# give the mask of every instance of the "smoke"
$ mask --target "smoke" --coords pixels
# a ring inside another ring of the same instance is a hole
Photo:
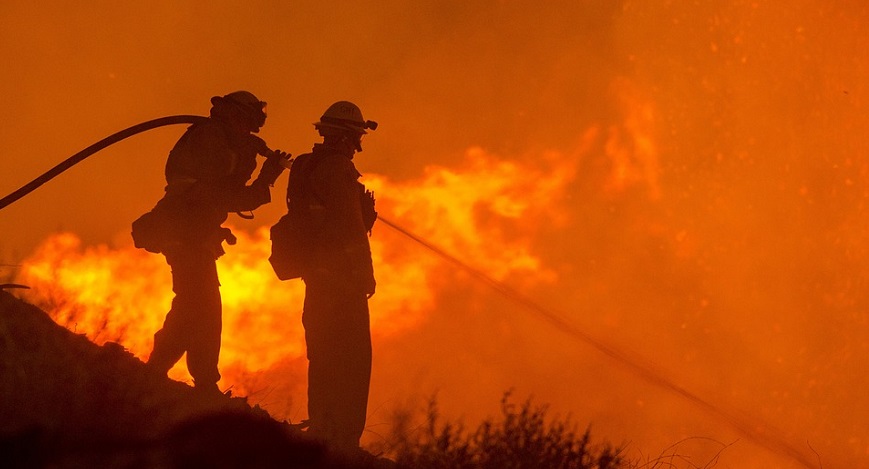
[[[357,162],[388,218],[528,297],[582,331],[648,363],[658,374],[705,399],[780,430],[778,435],[808,455],[807,441],[818,453],[824,466],[854,466],[869,454],[867,385],[867,7],[858,2],[790,2],[787,6],[758,1],[548,2],[532,7],[517,1],[323,6],[320,2],[255,2],[242,6],[151,1],[148,5],[52,5],[51,8],[12,1],[0,6],[5,111],[0,118],[1,192],[10,192],[64,158],[114,131],[160,115],[207,113],[209,96],[248,88],[270,104],[263,136],[270,145],[298,155],[315,139],[310,126],[330,102],[349,98],[381,126],[367,137]],[[686,437],[707,437],[729,445],[721,460],[741,467],[800,467],[734,431],[729,424],[642,379],[418,246],[379,224],[373,236],[380,289],[372,306],[377,334],[372,392],[372,432],[385,421],[388,408],[411,397],[437,393],[446,414],[474,419],[497,412],[497,401],[504,389],[532,395],[616,441],[630,441],[630,451],[648,456]],[[120,278],[134,291],[149,292],[122,300],[142,303],[140,316],[116,332],[106,320],[85,327],[104,331],[105,339],[136,336],[149,340],[168,304],[167,268],[155,257],[129,250],[128,225],[162,195],[162,165],[181,128],[154,131],[96,155],[0,214],[0,258],[6,264],[41,258],[36,250],[67,240],[55,258],[129,259],[74,290],[105,299],[114,293],[97,289]],[[261,350],[277,350],[283,359],[246,352],[250,360],[227,361],[223,375],[246,372],[249,391],[298,418],[303,387],[298,290],[265,279],[222,290],[230,305],[255,302],[237,320],[255,323],[263,334]],[[221,261],[223,279],[242,277],[235,264],[268,276],[261,229],[279,217],[280,203],[258,211],[253,224],[239,222],[236,231],[247,236]],[[284,315],[268,320],[255,300],[269,295],[285,306]],[[686,449],[701,459],[721,446],[699,443]],[[60,230],[75,233],[82,245],[69,245],[71,238],[50,238]],[[246,261],[230,258],[253,245]]]

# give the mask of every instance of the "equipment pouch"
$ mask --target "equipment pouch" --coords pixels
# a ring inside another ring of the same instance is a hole
[[[270,228],[271,254],[268,260],[272,266],[279,280],[288,280],[302,277],[307,263],[307,257],[309,250],[304,246],[305,242],[304,236],[298,222],[294,223],[289,213],[280,218],[278,222]]]
[[[131,234],[134,242],[135,247],[144,249],[149,252],[156,253],[165,253],[175,245],[179,244],[179,240],[176,234],[176,229],[171,219],[171,214],[158,203],[155,208],[141,216],[132,223],[132,230]]]

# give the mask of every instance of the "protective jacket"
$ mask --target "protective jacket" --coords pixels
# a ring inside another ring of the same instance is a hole
[[[239,132],[233,133],[233,127],[213,116],[203,123],[191,126],[179,140],[169,154],[165,170],[167,183],[164,196],[152,211],[133,223],[133,236],[137,245],[150,251],[163,253],[172,269],[173,289],[175,296],[162,328],[154,335],[154,347],[148,361],[149,366],[165,374],[186,352],[188,368],[198,388],[217,390],[217,383],[220,378],[218,363],[222,325],[220,292],[215,259],[223,253],[222,242],[227,239],[235,241],[228,229],[221,227],[229,212],[251,210],[269,201],[269,183],[259,181],[246,185],[256,167],[256,156],[266,145],[257,137]]]
[[[179,140],[169,154],[165,170],[166,181],[165,194],[152,211],[134,225],[134,238],[139,246],[151,251],[167,253],[179,248],[194,245],[208,245],[218,257],[222,252],[221,242],[232,237],[228,229],[221,228],[229,213],[252,210],[270,201],[269,184],[257,178],[251,185],[246,185],[257,165],[256,156],[267,148],[261,139],[251,134],[234,134],[228,124],[213,116],[203,123],[191,126]]]
[[[373,294],[374,277],[368,235],[376,217],[373,198],[358,179],[361,175],[348,155],[333,147],[323,144],[316,144],[311,152],[297,157],[293,164],[288,185],[287,199],[290,212],[303,212],[308,219],[307,236],[309,240],[307,266],[302,276],[306,281],[329,280]]]

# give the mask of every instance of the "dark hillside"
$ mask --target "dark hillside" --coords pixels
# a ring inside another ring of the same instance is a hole
[[[334,459],[319,445],[304,439],[288,424],[275,421],[263,410],[249,405],[244,398],[200,395],[189,386],[149,372],[143,363],[118,344],[110,343],[100,346],[54,323],[46,313],[0,290],[0,467],[122,467],[126,468],[177,467],[351,467]],[[352,467],[367,467],[356,463]]]
[[[101,346],[55,323],[45,312],[0,289],[0,468],[126,468],[134,469],[167,468],[395,468],[398,464],[362,452],[340,456],[311,440],[288,423],[275,421],[262,408],[250,406],[246,399],[224,395],[203,395],[187,385],[150,372],[143,362],[112,341]],[[590,444],[588,432],[576,433],[567,421],[546,422],[544,408],[532,408],[530,402],[517,407],[504,398],[502,419],[486,421],[475,431],[463,433],[461,423],[442,422],[432,407],[423,426],[411,425],[408,414],[397,424],[391,450],[402,467],[433,468],[537,468],[610,469],[624,466],[619,449],[606,444]]]

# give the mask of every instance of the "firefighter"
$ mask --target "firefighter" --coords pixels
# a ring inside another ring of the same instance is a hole
[[[288,186],[288,203],[290,211],[303,209],[308,237],[306,266],[301,275],[305,283],[305,296],[302,321],[305,330],[308,364],[308,433],[339,449],[358,450],[366,418],[372,359],[368,300],[376,291],[368,236],[375,220],[374,198],[357,179],[361,176],[353,163],[354,153],[362,151],[361,140],[368,130],[376,129],[376,122],[364,120],[360,109],[353,103],[340,101],[329,107],[314,126],[324,141],[313,146],[312,152],[298,156],[293,163]]]
[[[165,169],[166,182],[165,195],[145,218],[152,227],[150,231],[142,229],[138,234],[135,222],[133,234],[137,246],[145,246],[150,251],[163,253],[172,271],[174,298],[162,328],[154,335],[154,346],[148,362],[149,366],[163,375],[186,353],[188,369],[194,380],[195,389],[214,394],[220,393],[217,383],[220,378],[218,367],[222,322],[222,308],[215,260],[224,253],[222,243],[235,244],[235,238],[229,230],[221,226],[231,212],[248,212],[270,201],[270,188],[283,170],[280,159],[288,156],[282,152],[269,150],[264,141],[255,135],[266,121],[266,104],[248,91],[239,91],[211,98],[210,117],[202,123],[191,126],[179,140],[169,154]],[[257,166],[256,154],[268,156],[257,177],[251,184],[247,184]]]

